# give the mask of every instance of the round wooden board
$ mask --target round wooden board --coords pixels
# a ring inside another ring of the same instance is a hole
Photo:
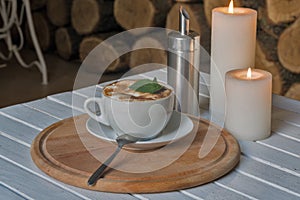
[[[107,169],[103,177],[99,179],[96,185],[92,186],[87,186],[87,181],[90,175],[98,168],[101,163],[99,160],[104,161],[116,148],[115,144],[99,139],[88,133],[85,127],[86,120],[88,119],[88,115],[81,115],[76,117],[63,120],[50,126],[41,132],[35,139],[31,148],[31,156],[36,165],[43,171],[50,176],[65,183],[75,186],[87,189],[109,192],[126,193],[149,193],[170,191],[197,186],[214,180],[224,175],[233,169],[239,161],[240,157],[240,149],[238,143],[232,135],[205,120],[196,118],[192,118],[194,125],[194,130],[184,138],[159,149],[143,151],[132,151],[123,149],[111,164],[111,168]],[[129,170],[136,170],[136,174],[135,172]],[[95,155],[101,156],[96,158]]]

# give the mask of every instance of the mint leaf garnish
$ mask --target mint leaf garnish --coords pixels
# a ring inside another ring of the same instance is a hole
[[[163,88],[163,86],[158,83],[156,78],[152,79],[154,80],[144,79],[142,79],[137,81],[129,87],[131,89],[136,91],[145,93],[149,93],[153,94],[157,92]]]

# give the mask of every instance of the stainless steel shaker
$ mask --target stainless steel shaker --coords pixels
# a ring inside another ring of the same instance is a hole
[[[197,33],[189,30],[189,16],[187,12],[180,6],[179,15],[179,32],[173,31],[168,34],[168,63],[167,78],[168,84],[174,88],[177,99],[175,103],[175,110],[185,113],[195,115],[199,115],[199,85],[200,51],[200,35]]]

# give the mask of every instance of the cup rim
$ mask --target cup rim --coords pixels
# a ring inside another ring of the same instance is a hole
[[[117,80],[104,86],[102,92],[103,97],[110,98],[108,99],[114,100],[119,102],[130,103],[141,103],[154,102],[154,101],[158,102],[169,98],[173,95],[174,95],[174,91],[173,87],[172,87],[169,85],[160,81],[158,81],[158,83],[171,90],[171,92],[168,96],[161,98],[157,99],[153,99],[141,101],[124,101],[117,99],[111,98],[111,96],[107,96],[104,92],[105,87],[106,87],[117,82],[128,80],[130,81],[130,80],[132,81],[141,80],[143,79],[124,79],[120,80]]]

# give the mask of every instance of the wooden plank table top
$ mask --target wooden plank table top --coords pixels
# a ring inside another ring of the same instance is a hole
[[[74,91],[57,94],[41,99],[0,109],[0,199],[281,199],[300,199],[300,102],[280,96],[273,95],[272,125],[272,135],[267,139],[255,142],[239,141],[242,153],[239,165],[231,172],[225,176],[208,184],[188,189],[164,193],[146,194],[122,194],[99,192],[82,189],[62,183],[48,176],[35,166],[30,156],[30,148],[33,140],[43,129],[56,122],[69,117],[84,113],[82,104],[86,98],[100,92],[104,84],[96,85]],[[201,117],[208,118],[207,104],[209,96],[206,83],[209,83],[209,74],[203,74],[200,81],[201,94],[202,100]],[[133,76],[133,78],[157,77],[166,82],[166,70],[161,69]]]

